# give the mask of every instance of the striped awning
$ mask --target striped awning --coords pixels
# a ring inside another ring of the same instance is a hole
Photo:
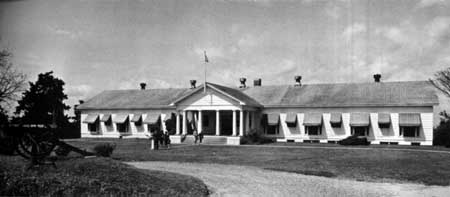
[[[295,124],[297,121],[297,114],[295,113],[289,113],[286,115],[286,119],[285,122],[289,124]]]
[[[131,122],[138,122],[142,120],[142,114],[134,114],[132,120],[131,118]]]
[[[342,120],[341,115],[342,117],[341,113],[331,113],[330,118],[330,123],[334,123],[337,124],[341,123]]]
[[[350,122],[350,126],[369,126],[370,124],[369,114],[367,113],[351,113]]]
[[[419,126],[421,125],[421,121],[420,114],[418,113],[400,113],[399,116],[399,126]]]
[[[165,115],[163,121],[164,121],[168,120],[172,118],[172,113],[165,113]]]
[[[159,119],[160,119],[161,114],[157,113],[149,113],[143,121],[144,124],[157,124]]]
[[[125,123],[123,122],[127,121],[128,118],[128,114],[118,114],[114,116],[113,121],[115,123]]]
[[[111,118],[111,114],[104,114],[100,120],[102,122],[108,122]]]
[[[381,124],[390,124],[391,120],[390,119],[390,114],[388,113],[379,113],[378,116],[378,123]]]
[[[97,120],[99,116],[98,114],[88,114],[87,116],[83,121],[83,123],[95,123]]]
[[[320,113],[306,113],[304,117],[304,120],[303,125],[308,126],[318,126],[322,125],[322,114]]]
[[[279,114],[277,113],[270,113],[272,114],[267,114],[267,124],[271,126],[275,126],[279,124]]]

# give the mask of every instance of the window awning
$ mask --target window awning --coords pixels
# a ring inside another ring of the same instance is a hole
[[[303,125],[308,126],[318,126],[322,125],[322,114],[320,113],[306,113],[304,119]]]
[[[334,123],[337,124],[341,123],[342,120],[341,115],[342,117],[341,113],[331,113],[330,118],[330,123]]]
[[[391,120],[390,119],[390,114],[388,113],[379,113],[378,116],[378,123],[381,124],[390,124]]]
[[[279,114],[277,113],[270,113],[272,114],[267,114],[267,124],[271,126],[275,126],[279,124]]]
[[[147,115],[144,121],[143,122],[143,123],[148,124],[157,124],[160,117],[160,114],[158,113],[151,113],[147,114]]]
[[[128,114],[118,114],[113,118],[113,122],[116,123],[124,123],[128,118]]]
[[[399,126],[419,126],[421,125],[421,121],[420,114],[418,113],[400,113],[399,116]]]
[[[172,113],[165,113],[165,115],[163,121],[167,121],[167,120],[171,119],[172,115]]]
[[[350,126],[369,126],[370,124],[369,114],[367,113],[351,113],[350,122]]]
[[[83,121],[83,123],[95,123],[97,120],[99,116],[98,114],[88,114],[87,116]]]
[[[140,122],[138,121],[142,120],[142,114],[134,114],[132,120],[131,118],[131,122]]]
[[[289,124],[295,124],[297,121],[297,114],[295,113],[289,113],[286,115],[286,119],[285,122]]]
[[[104,114],[100,120],[102,122],[108,122],[111,118],[111,114]]]

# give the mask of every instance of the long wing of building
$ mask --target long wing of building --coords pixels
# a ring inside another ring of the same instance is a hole
[[[168,130],[174,143],[180,143],[184,137],[199,133],[203,134],[206,139],[214,139],[226,144],[239,144],[242,136],[255,132],[278,141],[297,142],[311,142],[332,143],[352,135],[364,136],[373,144],[385,143],[411,145],[432,145],[434,108],[439,102],[431,82],[423,81],[390,82],[356,83],[328,84],[301,84],[299,79],[294,85],[261,86],[261,80],[256,80],[253,86],[246,86],[245,82],[239,87],[228,87],[212,83],[196,87],[194,82],[191,88],[161,89],[113,90],[103,92],[88,100],[77,108],[81,113],[81,129],[82,137],[131,137],[144,138],[154,132]]]

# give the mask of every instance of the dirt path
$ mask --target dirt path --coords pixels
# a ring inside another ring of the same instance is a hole
[[[360,182],[351,180],[346,180],[304,175],[292,173],[274,171],[266,170],[254,167],[229,165],[192,163],[164,162],[129,162],[129,164],[142,169],[146,169],[166,171],[189,175],[199,178],[204,181],[213,192],[212,196],[409,196],[447,196],[450,192],[450,187],[427,186],[416,184],[401,184]]]

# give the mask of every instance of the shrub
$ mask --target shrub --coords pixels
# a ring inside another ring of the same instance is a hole
[[[360,136],[354,135],[353,135],[339,141],[338,140],[338,144],[343,145],[368,145],[371,143],[366,139],[368,138]]]
[[[15,147],[14,140],[13,141],[12,137],[3,137],[5,138],[0,138],[0,154],[7,155],[13,155],[15,151]]]
[[[242,137],[240,141],[241,144],[260,144],[273,143],[274,141],[273,139],[262,136],[258,133],[257,132],[253,132],[249,134]]]
[[[441,121],[438,127],[434,130],[433,139],[433,145],[438,146],[443,146],[450,147],[450,115],[444,111],[440,113],[441,117]]]
[[[110,157],[116,146],[115,144],[107,143],[102,143],[104,144],[99,144],[94,147],[94,149],[95,153],[99,156],[106,157]]]

